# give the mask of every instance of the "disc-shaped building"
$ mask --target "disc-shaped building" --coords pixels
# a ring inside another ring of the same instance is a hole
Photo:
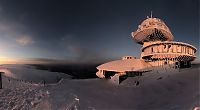
[[[132,37],[138,44],[142,45],[140,58],[138,60],[134,57],[128,56],[122,57],[122,59],[120,60],[112,61],[101,65],[97,67],[98,71],[96,75],[101,78],[117,78],[119,81],[128,76],[140,75],[141,72],[147,71],[152,67],[166,65],[172,65],[176,68],[189,67],[191,66],[191,61],[192,61],[196,58],[195,54],[197,49],[193,46],[189,44],[181,42],[177,42],[173,41],[174,37],[171,32],[170,30],[162,20],[158,18],[156,18],[150,17],[152,18],[148,18],[141,23],[136,31],[131,33]]]

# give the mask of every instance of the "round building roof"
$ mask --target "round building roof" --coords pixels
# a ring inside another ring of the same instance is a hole
[[[133,71],[137,71],[148,68],[149,67],[151,67],[151,65],[140,59],[127,59],[125,60],[117,60],[106,63],[103,64],[97,67],[98,70],[100,70],[113,71],[118,72]]]
[[[171,32],[164,22],[161,19],[157,18],[148,18],[142,22],[138,27],[137,31],[133,32],[132,33],[132,38],[137,42],[140,44],[143,44],[143,42],[148,41],[160,40],[163,41],[171,41],[173,40],[173,36]]]

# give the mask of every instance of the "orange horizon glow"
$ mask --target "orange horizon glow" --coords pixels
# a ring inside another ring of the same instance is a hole
[[[29,60],[17,58],[12,58],[4,57],[0,57],[0,64],[41,64],[46,62],[39,61]]]

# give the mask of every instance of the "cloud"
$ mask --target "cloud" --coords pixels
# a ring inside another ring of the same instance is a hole
[[[35,43],[34,42],[33,40],[30,36],[26,35],[24,35],[16,38],[16,42],[21,45],[24,46],[31,44]]]
[[[26,59],[19,59],[19,62],[22,64],[81,64],[76,62],[76,61],[68,59],[59,59],[45,58],[28,58]]]
[[[81,40],[76,37],[78,36],[72,35],[67,35],[65,36],[61,39],[66,52],[67,53],[72,55],[73,57],[74,62],[81,63],[96,63],[103,62],[108,59],[107,58],[104,54],[106,54],[99,51],[97,49],[93,49],[96,48],[91,46],[86,46]]]
[[[23,15],[25,16],[24,14],[20,14],[16,16],[15,20],[14,21],[12,17],[11,17],[6,14],[7,13],[4,8],[5,8],[0,5],[0,40],[6,41],[6,43],[14,45],[16,45],[16,43],[25,46],[23,45],[27,45],[33,43],[32,37],[28,36],[31,34],[27,34],[28,30],[28,28],[24,23],[19,21],[19,19],[21,15],[23,19],[24,18]]]

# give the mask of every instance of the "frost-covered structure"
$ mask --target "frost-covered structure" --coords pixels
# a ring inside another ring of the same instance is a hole
[[[142,73],[146,71],[149,71],[153,68],[149,68],[152,67],[166,65],[170,64],[171,65],[175,68],[190,67],[191,65],[191,61],[192,61],[196,58],[195,54],[197,49],[193,46],[189,44],[181,42],[177,42],[173,41],[174,38],[170,30],[162,20],[158,18],[149,17],[143,21],[138,27],[136,31],[131,33],[132,37],[138,44],[142,45],[140,59],[136,59],[135,57],[127,56],[121,58],[123,59],[120,60],[112,61],[101,65],[96,68],[99,70],[96,74],[99,78],[110,78],[117,81],[119,83],[125,79],[130,76],[135,77],[133,76],[138,76],[142,75]]]
[[[142,50],[140,58],[151,64],[153,66],[158,66],[168,64],[175,64],[178,66],[183,67],[190,66],[190,62],[194,60],[196,58],[195,54],[196,52],[196,48],[193,46],[189,44],[181,42],[177,42],[173,41],[173,37],[174,38],[171,32],[168,27],[167,27],[163,21],[157,18],[149,18],[145,20],[138,26],[138,27],[137,31],[133,32],[132,33],[132,38],[137,42],[142,45],[143,45],[141,50]]]

